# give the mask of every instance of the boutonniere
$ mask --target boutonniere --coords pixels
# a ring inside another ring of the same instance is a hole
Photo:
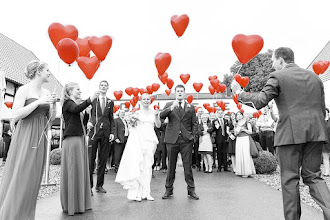
[[[189,104],[187,104],[187,107],[190,108],[192,106]]]
[[[111,99],[110,98],[107,102],[107,104],[111,103]]]

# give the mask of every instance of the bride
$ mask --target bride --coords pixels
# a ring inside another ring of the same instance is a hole
[[[124,189],[128,189],[127,198],[130,200],[141,201],[143,198],[153,202],[154,198],[150,194],[150,184],[152,176],[152,167],[154,160],[154,155],[158,142],[158,140],[154,130],[154,126],[159,128],[161,124],[159,116],[159,110],[154,110],[149,108],[151,99],[149,94],[145,93],[141,96],[142,109],[132,114],[129,121],[132,126],[122,157],[117,174],[115,182],[122,184]]]

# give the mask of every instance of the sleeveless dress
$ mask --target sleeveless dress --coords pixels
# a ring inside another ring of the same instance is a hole
[[[40,105],[26,117],[18,122],[17,126],[13,135],[8,155],[0,188],[0,219],[13,220],[34,220],[37,198],[42,179],[46,157],[46,152],[47,140],[42,132],[48,128],[46,128],[48,119],[47,117],[49,109],[49,104]],[[34,98],[26,99],[25,106],[37,100]]]
[[[158,142],[158,140],[154,130],[155,116],[153,110],[150,110],[150,113],[146,114],[141,110],[136,112],[138,118],[137,125],[131,128],[129,135],[122,157],[117,174],[115,182],[119,183],[124,186],[122,187],[128,190],[127,198],[130,200],[134,200],[137,198],[145,198],[150,195],[150,186],[152,175],[152,167],[154,160],[154,155]]]
[[[198,150],[200,154],[212,154],[213,152],[213,147],[210,133],[209,132],[205,132],[205,134],[204,131],[207,131],[209,129],[207,125],[208,124],[203,124],[203,128],[204,130],[203,132],[204,134],[203,135],[199,137],[199,148]]]
[[[236,147],[235,151],[236,161],[236,167],[235,174],[237,175],[248,176],[254,174],[256,174],[256,172],[253,160],[250,153],[250,148],[249,135],[243,131],[240,131],[237,136],[236,139]],[[241,126],[248,130],[247,126],[247,122],[246,122]],[[236,126],[235,129],[241,129]]]

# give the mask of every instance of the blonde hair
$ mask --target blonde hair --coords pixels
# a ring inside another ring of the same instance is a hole
[[[24,73],[25,75],[28,79],[33,79],[36,75],[37,71],[42,71],[47,65],[47,63],[37,60],[32,60],[32,62],[31,60],[25,69]]]
[[[64,85],[64,86],[62,90],[61,101],[62,106],[63,104],[66,100],[70,99],[70,94],[71,96],[70,92],[74,89],[74,87],[78,85],[79,84],[75,82],[71,82],[69,83]]]

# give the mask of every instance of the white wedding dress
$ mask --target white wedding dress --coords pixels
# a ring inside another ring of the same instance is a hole
[[[154,130],[155,121],[155,117],[154,110],[144,111],[146,110],[140,110],[136,112],[138,118],[137,125],[131,128],[127,142],[122,157],[117,174],[115,182],[122,184],[124,189],[128,190],[127,198],[131,200],[140,200],[144,198],[152,198],[150,195],[150,186],[152,175],[152,167],[154,160],[154,155],[158,142],[158,140]]]

